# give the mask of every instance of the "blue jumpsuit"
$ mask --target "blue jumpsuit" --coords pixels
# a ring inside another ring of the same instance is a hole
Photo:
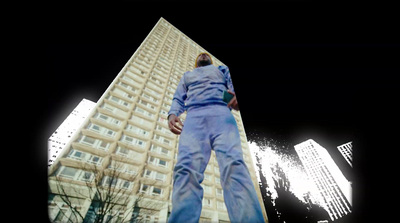
[[[220,178],[225,202],[231,222],[248,223],[264,222],[260,205],[248,170],[243,158],[240,137],[235,119],[227,105],[222,99],[223,91],[227,89],[234,91],[228,67],[209,65],[196,68],[192,71],[185,72],[180,81],[174,96],[171,108],[168,115],[173,114],[178,116],[187,110],[187,116],[180,136],[177,163],[174,169],[174,181],[172,199],[172,210],[168,223],[195,223],[199,222],[202,207],[203,191],[201,184],[204,178],[203,174],[209,161],[212,148],[215,152],[220,170]]]

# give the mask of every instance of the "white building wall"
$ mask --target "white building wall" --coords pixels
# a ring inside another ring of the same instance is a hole
[[[67,144],[70,140],[72,136],[79,128],[88,116],[96,104],[96,103],[86,99],[82,99],[78,105],[55,131],[50,137],[48,141],[48,167],[50,167],[61,153]]]

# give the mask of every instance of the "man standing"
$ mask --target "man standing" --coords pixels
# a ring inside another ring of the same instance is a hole
[[[212,148],[215,152],[220,170],[220,176],[225,202],[231,222],[249,223],[264,222],[260,205],[248,170],[243,158],[240,137],[236,121],[231,113],[231,109],[239,110],[238,105],[228,67],[224,66],[213,66],[211,57],[206,53],[201,53],[195,60],[195,69],[184,73],[175,92],[171,108],[168,114],[168,122],[171,132],[180,136],[178,158],[174,171],[174,181],[172,199],[172,211],[168,223],[182,223],[199,222],[201,212],[203,193],[201,183],[204,178],[203,174],[209,161]],[[228,103],[223,100],[223,93],[226,89],[233,97]],[[184,125],[179,117],[186,109],[187,115]]]

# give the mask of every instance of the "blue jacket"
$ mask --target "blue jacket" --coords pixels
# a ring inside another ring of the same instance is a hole
[[[178,116],[187,110],[189,110],[194,107],[215,104],[227,105],[227,103],[222,100],[223,91],[228,89],[232,92],[234,92],[233,86],[228,66],[222,66],[206,65],[208,66],[199,67],[189,71],[185,72],[181,78],[174,95],[171,107],[168,116],[171,114]]]

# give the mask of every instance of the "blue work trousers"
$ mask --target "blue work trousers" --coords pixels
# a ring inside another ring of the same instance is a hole
[[[203,189],[201,185],[204,178],[203,174],[209,161],[212,148],[215,152],[220,171],[220,179],[227,211],[231,222],[246,223],[255,223],[264,222],[264,220],[259,202],[247,167],[243,159],[240,137],[236,122],[228,107],[224,105],[209,105],[191,109],[188,112],[180,138],[179,143],[179,151],[177,159],[177,163],[174,169],[174,181],[172,199],[172,210],[168,222],[171,223],[198,223],[202,209]],[[215,208],[217,204],[213,204]]]

